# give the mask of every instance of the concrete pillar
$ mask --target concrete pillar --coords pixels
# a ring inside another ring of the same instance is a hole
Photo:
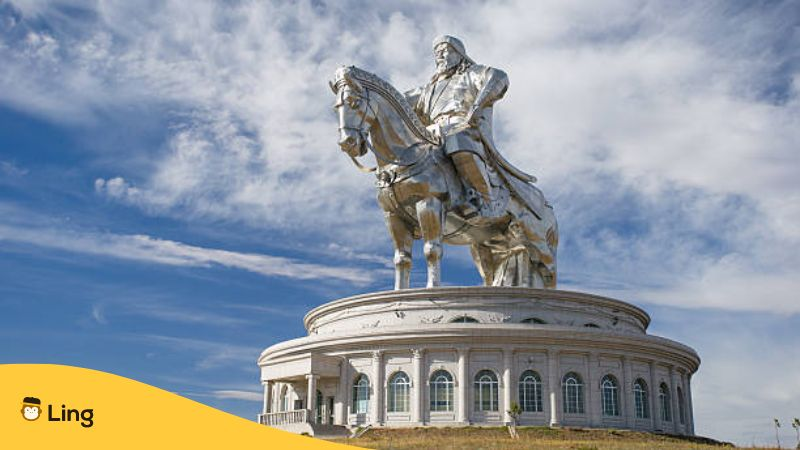
[[[347,425],[350,381],[349,368],[349,361],[347,357],[344,357],[340,363],[340,367],[339,384],[336,397],[334,416],[334,423],[338,425]]]
[[[503,394],[502,415],[506,424],[511,424],[512,418],[508,411],[509,411],[511,407],[513,387],[512,384],[513,358],[513,349],[503,349]]]
[[[681,425],[680,424],[680,415],[677,391],[679,385],[678,375],[673,366],[669,366],[669,370],[670,388],[673,417],[672,416],[673,430],[673,434],[679,434]]]
[[[634,419],[635,411],[633,393],[632,388],[633,380],[631,364],[627,357],[623,355],[622,360],[622,372],[623,376],[619,392],[622,409],[621,413],[623,414],[625,421],[625,426],[630,429],[634,427]]]
[[[596,353],[590,352],[588,357],[587,378],[584,388],[587,406],[586,404],[587,411],[585,411],[589,419],[590,426],[594,427],[598,427],[602,426],[602,409],[599,386],[600,378],[605,374],[600,374],[599,357]]]
[[[470,380],[468,378],[468,361],[469,349],[465,348],[458,348],[458,395],[457,422],[466,424],[468,421],[468,409],[469,405],[468,398],[468,388],[470,384]]]
[[[650,375],[650,382],[651,414],[654,430],[662,431],[661,416],[658,380],[656,370],[656,366],[654,361],[650,361],[649,365]]]
[[[686,373],[685,378],[685,389],[687,413],[687,430],[688,434],[693,435],[695,434],[694,427],[693,410],[693,406],[691,386],[691,375]]]
[[[313,423],[316,421],[317,413],[317,409],[321,405],[317,405],[316,399],[317,383],[319,376],[314,374],[306,374],[307,386],[307,395],[306,404],[307,408],[310,412],[309,422]]]
[[[374,351],[372,354],[372,380],[373,394],[370,400],[370,414],[372,418],[372,424],[377,425],[383,425],[383,410],[384,388],[383,375],[384,371],[383,364],[383,352],[379,351]]]
[[[265,380],[263,383],[264,389],[264,393],[262,413],[266,414],[271,412],[272,395],[272,391],[273,383],[269,380]]]
[[[558,351],[548,350],[547,352],[548,366],[548,386],[550,402],[550,427],[560,427],[561,405],[561,396],[560,381],[559,356]]]
[[[411,421],[416,424],[422,424],[424,420],[423,416],[424,408],[424,393],[423,388],[426,384],[422,374],[422,370],[424,350],[420,349],[414,349],[412,352],[412,385],[411,408]]]

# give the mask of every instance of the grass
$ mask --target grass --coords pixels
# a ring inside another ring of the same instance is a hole
[[[543,427],[518,427],[519,440],[512,439],[505,427],[465,427],[455,428],[372,429],[357,439],[341,439],[335,441],[369,449],[396,450],[463,450],[519,450],[542,449],[597,450],[695,450],[721,450],[721,447],[733,447],[732,445],[705,438],[693,438],[624,430],[570,428],[554,429]]]

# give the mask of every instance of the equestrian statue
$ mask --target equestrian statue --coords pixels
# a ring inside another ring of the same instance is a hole
[[[437,71],[425,86],[402,93],[376,75],[352,66],[339,68],[330,84],[336,96],[335,106],[339,117],[340,147],[362,171],[375,173],[378,200],[394,245],[395,289],[409,289],[413,240],[423,238],[427,272],[427,288],[441,285],[442,243],[470,246],[471,254],[485,285],[555,288],[558,230],[553,208],[534,184],[535,178],[516,168],[501,156],[492,140],[492,115],[494,103],[503,97],[509,85],[507,75],[501,70],[477,64],[467,55],[463,43],[453,36],[441,36],[432,43]],[[373,168],[364,167],[357,158],[368,152],[373,152],[377,165]]]

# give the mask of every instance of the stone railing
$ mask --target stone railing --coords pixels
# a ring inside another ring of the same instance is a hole
[[[260,424],[271,426],[276,426],[297,423],[309,423],[311,418],[310,410],[306,409],[298,409],[300,410],[295,410],[262,414],[258,414],[258,420]]]

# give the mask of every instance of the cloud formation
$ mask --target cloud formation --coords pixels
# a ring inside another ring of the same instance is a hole
[[[124,104],[167,106],[171,132],[149,167],[119,165],[118,171],[96,181],[96,193],[156,215],[230,221],[336,240],[357,249],[388,245],[369,180],[354,171],[336,148],[335,124],[326,83],[339,63],[354,63],[387,77],[402,89],[422,83],[432,70],[429,41],[442,31],[461,35],[475,60],[503,68],[511,75],[511,91],[497,108],[497,139],[508,158],[538,175],[562,222],[562,277],[571,285],[593,288],[623,287],[622,295],[646,302],[670,302],[691,295],[691,305],[742,309],[766,307],[734,287],[739,279],[771,290],[770,306],[795,313],[793,271],[800,263],[800,183],[794,175],[800,166],[795,144],[800,141],[797,50],[791,1],[764,8],[735,7],[723,2],[674,8],[654,3],[595,2],[592,6],[574,2],[436,5],[404,4],[363,9],[356,3],[244,3],[231,6],[199,1],[188,10],[175,1],[158,4],[147,14],[122,2],[109,2],[74,16],[62,8],[39,2],[13,5],[3,29],[11,44],[0,47],[0,55],[8,63],[0,101],[63,121],[86,120]],[[33,26],[36,20],[52,24],[46,30]],[[48,74],[59,70],[57,83]]]
[[[372,281],[372,275],[369,270],[352,268],[327,266],[319,264],[308,263],[283,257],[252,253],[245,253],[195,246],[175,241],[156,238],[145,235],[123,235],[108,233],[74,232],[57,229],[21,227],[0,224],[0,240],[33,245],[59,250],[110,257],[121,259],[168,265],[194,267],[205,267],[220,266],[243,270],[271,277],[282,277],[300,280],[323,280],[328,279],[345,281],[359,285],[365,285]],[[162,309],[142,310],[140,312],[162,317],[170,315],[170,311]],[[191,319],[186,315],[185,320]]]

